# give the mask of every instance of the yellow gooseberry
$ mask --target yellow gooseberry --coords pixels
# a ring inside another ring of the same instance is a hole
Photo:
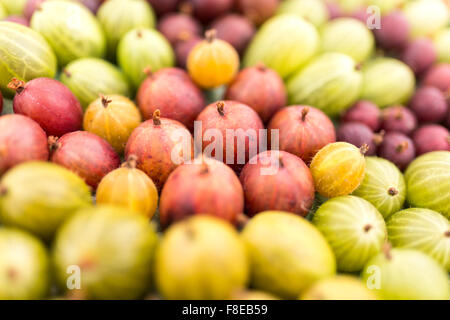
[[[121,206],[145,215],[150,218],[155,214],[158,202],[158,193],[155,185],[151,179],[142,171],[136,168],[136,156],[130,156],[127,162],[124,163],[121,168],[112,171],[102,179],[97,189],[96,200],[98,204],[111,204]]]
[[[118,95],[112,95],[110,96],[102,96],[90,104],[85,113],[83,125],[85,130],[99,136],[108,141],[115,150],[120,154],[122,154],[128,139],[132,132],[141,122],[141,116],[138,109],[134,103],[126,97]]]
[[[234,78],[239,68],[239,56],[235,49],[228,43],[222,40],[216,38],[216,30],[210,30],[205,33],[206,39],[196,45],[191,51],[188,57],[187,63],[187,67],[189,74],[196,84],[205,89],[213,88],[230,83]]]

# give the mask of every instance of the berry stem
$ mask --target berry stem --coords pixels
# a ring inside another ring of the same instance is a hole
[[[137,156],[132,154],[132,155],[129,156],[126,162],[123,163],[121,167],[124,167],[130,169],[135,169],[137,166]]]
[[[391,196],[396,196],[399,192],[396,188],[392,187],[391,186],[388,190],[388,194]]]
[[[189,32],[184,30],[180,32],[177,36],[177,40],[183,42],[190,40],[192,38],[192,34]]]
[[[372,225],[368,224],[364,226],[364,232],[368,233],[366,232],[368,232],[373,228]]]
[[[267,70],[267,68],[264,63],[260,61],[261,62],[258,62],[255,66],[256,69],[262,72],[268,71]]]
[[[200,171],[200,175],[205,175],[209,173],[209,171],[210,173],[209,168],[206,162],[203,162],[202,167]]]
[[[153,118],[153,123],[156,127],[157,126],[161,125],[160,114],[161,114],[159,109],[158,109],[153,112],[152,120]]]
[[[384,139],[385,131],[383,130],[378,133],[374,134],[373,139],[373,141],[377,147],[378,146],[382,144],[380,143],[382,143]]]
[[[284,168],[285,167],[284,162],[282,158],[282,156],[279,156],[278,160],[279,164],[279,168]]]
[[[217,31],[214,29],[210,29],[205,32],[205,37],[208,43],[211,43],[216,39],[217,35]]]
[[[100,95],[102,104],[105,109],[106,107],[107,109],[108,105],[113,101],[109,99],[105,96],[101,94]]]
[[[225,115],[224,110],[225,105],[223,101],[219,101],[218,103],[217,101],[217,107],[218,113],[222,116],[224,116]]]
[[[303,121],[307,120],[306,119],[306,115],[307,116],[309,112],[309,108],[308,107],[304,107],[301,112],[302,120]]]
[[[360,147],[360,151],[362,155],[365,155],[369,149],[369,146],[366,144],[364,144]]]
[[[401,153],[405,151],[408,148],[409,144],[408,146],[408,141],[404,141],[402,142],[396,147],[396,151],[397,153]]]
[[[402,109],[398,108],[396,111],[396,112],[395,116],[394,116],[396,120],[401,120],[403,118],[403,114]]]
[[[55,136],[49,136],[48,139],[48,145],[50,152],[52,152],[58,149],[61,145],[58,141],[59,138]]]
[[[236,218],[236,225],[237,225],[239,229],[241,229],[245,227],[249,221],[250,220],[248,216],[247,216],[243,213],[239,213]]]
[[[66,69],[65,68],[62,72],[69,78],[73,75]]]
[[[152,71],[150,67],[148,66],[144,68],[143,71],[143,72],[146,76],[147,77],[151,77],[152,75]]]
[[[179,12],[184,14],[187,15],[192,15],[193,13],[193,8],[192,4],[187,1],[183,1],[179,6]]]
[[[16,78],[14,78],[8,83],[7,88],[8,88],[12,90],[16,91],[17,94],[20,94],[25,88],[25,82]]]

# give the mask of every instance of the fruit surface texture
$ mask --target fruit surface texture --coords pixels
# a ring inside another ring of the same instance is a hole
[[[272,18],[266,22],[257,33],[248,47],[243,60],[244,67],[253,66],[261,62],[268,67],[276,71],[284,79],[291,75],[312,58],[318,49],[319,43],[319,37],[318,33],[312,24],[297,16],[293,15],[282,15]]]
[[[230,83],[233,79],[238,71],[240,62],[239,61],[239,56],[235,49],[228,43],[218,38],[215,29],[205,32],[206,39],[196,45],[189,54],[187,62],[187,69],[192,79],[201,87],[207,89],[213,88]]]
[[[277,14],[294,14],[299,16],[312,23],[317,27],[319,27],[326,23],[330,17],[327,9],[326,4],[321,1],[311,0],[288,0],[286,1],[282,1],[278,7]]]
[[[107,45],[108,55],[115,57],[116,49],[121,38],[129,31],[137,27],[148,28],[153,28],[155,25],[155,17],[152,9],[145,0],[134,0],[125,2],[121,0],[108,0],[100,8],[97,14],[98,20],[104,31]]]
[[[104,60],[96,58],[82,58],[74,61],[67,65],[62,71],[60,80],[64,84],[74,93],[85,110],[92,102],[98,98],[100,94],[105,95],[117,95],[130,96],[130,84],[124,74],[114,65]]]
[[[153,29],[137,28],[126,33],[121,39],[118,45],[117,52],[117,61],[119,66],[128,78],[135,89],[146,79],[146,71],[156,72],[160,69],[174,66],[175,62],[175,56],[170,44],[161,33]]]
[[[41,241],[25,232],[13,229],[2,227],[0,230],[0,272],[2,275],[0,278],[0,298],[7,300],[43,299],[48,293],[50,285],[50,275],[49,277],[50,265],[47,250]]]
[[[402,208],[406,197],[406,186],[404,178],[401,172],[394,164],[387,160],[377,157],[366,157],[366,167],[364,179],[358,188],[352,194],[368,201],[377,208],[384,218],[388,218],[388,217]]]
[[[362,62],[368,59],[373,52],[375,43],[374,36],[364,23],[352,18],[340,18],[330,22],[323,27],[321,31],[321,44],[322,42],[321,51],[324,52],[338,52],[346,54],[353,58],[357,62]],[[352,36],[348,37],[350,33]]]
[[[415,207],[428,208],[439,212],[448,218],[450,217],[450,152],[446,151],[437,151],[425,154],[419,157],[411,163],[405,173],[405,177],[407,189],[407,200],[409,204]]]
[[[159,109],[164,116],[171,119],[179,121],[191,130],[194,128],[194,120],[206,105],[206,102],[202,92],[193,82],[184,70],[176,68],[164,68],[155,73],[151,73],[138,90],[137,97],[137,103],[145,120],[152,118],[153,112]]]
[[[243,186],[245,197],[245,204],[246,212],[251,215],[270,210],[276,210],[290,212],[305,216],[312,207],[314,199],[314,183],[309,169],[303,161],[294,155],[281,151],[272,150],[260,153],[254,158],[250,159],[240,174],[240,180]]]
[[[37,122],[48,135],[61,136],[67,133],[81,129],[83,112],[80,104],[75,96],[67,87],[56,80],[48,78],[38,78],[26,83],[17,79],[12,79],[8,86],[17,91],[13,101],[13,108],[15,113],[27,116]]]
[[[280,148],[279,149],[296,155],[302,159],[305,163],[309,164],[316,153],[325,146],[330,143],[336,142],[336,135],[334,126],[330,119],[319,109],[308,106],[290,106],[282,109],[274,115],[268,125],[268,130],[278,130],[278,141],[270,141],[272,149]],[[272,139],[272,133],[270,132],[269,138]]]
[[[144,122],[134,129],[128,140],[125,150],[125,158],[127,159],[132,155],[137,157],[137,167],[146,173],[153,181],[159,190],[161,190],[169,175],[173,170],[186,161],[191,159],[193,155],[193,139],[191,134],[186,127],[177,121],[160,117],[160,111],[156,110],[153,115],[153,118]]]
[[[391,216],[387,223],[387,228],[390,242],[396,247],[414,249],[420,250],[434,258],[437,261],[448,271],[450,270],[450,257],[448,254],[450,243],[449,239],[450,235],[450,223],[448,219],[433,210],[417,208],[410,208],[398,212]]]
[[[412,70],[406,65],[400,61],[390,58],[378,58],[366,64],[363,68],[363,79],[362,98],[373,102],[382,107],[386,107],[390,105],[406,103],[414,92],[415,80]]]
[[[47,136],[40,126],[34,121],[22,115],[5,115],[0,118],[0,175],[4,174],[9,169],[20,163],[35,160],[47,161],[49,154],[47,144]],[[22,136],[16,134],[19,130],[22,134]]]
[[[290,213],[275,211],[268,211],[257,215],[247,224],[242,233],[242,237],[246,245],[250,256],[251,270],[251,284],[254,288],[266,291],[286,299],[295,299],[314,282],[334,275],[336,271],[336,262],[332,251],[328,243],[316,228],[310,223],[302,218]]]
[[[40,9],[33,14],[31,21],[31,28],[43,35],[53,49],[57,57],[59,65],[63,66],[76,59],[86,57],[101,57],[105,54],[106,44],[105,37],[100,25],[90,11],[80,4],[68,1],[47,1],[40,4]]]
[[[321,149],[314,157],[311,163],[310,168],[314,179],[316,190],[321,195],[329,198],[346,195],[350,194],[359,186],[363,179],[365,174],[365,170],[364,147],[360,149],[346,142],[336,142],[328,145]]]
[[[261,64],[260,66],[245,68],[240,72],[229,86],[225,95],[226,99],[241,102],[249,106],[254,109],[266,124],[278,110],[286,105],[287,101],[287,94],[285,86],[282,80],[277,73]]]
[[[50,142],[50,147],[52,150],[51,161],[64,167],[74,172],[82,178],[90,186],[95,190],[101,180],[106,174],[115,169],[120,165],[120,157],[108,143],[107,141],[94,134],[82,131],[77,131],[64,135],[59,139],[53,138],[49,138]]]
[[[24,229],[46,240],[50,240],[60,225],[78,209],[91,205],[91,196],[89,188],[83,180],[69,170],[52,163],[35,161],[21,164],[9,171],[2,178],[0,182],[2,191],[0,198],[0,221],[5,225]]]
[[[178,223],[168,229],[162,240],[157,252],[155,265],[157,286],[164,297],[168,299],[229,299],[234,291],[243,289],[247,284],[249,277],[249,263],[245,247],[237,232],[227,223],[215,218],[207,216],[197,216]]]
[[[301,104],[310,105],[320,109],[330,116],[335,116],[344,111],[354,104],[360,95],[362,84],[362,75],[354,60],[350,57],[341,53],[330,52],[322,54],[309,63],[309,64],[289,78],[287,85],[288,95],[290,104]]]
[[[151,218],[155,213],[158,202],[158,191],[154,183],[143,171],[136,168],[136,157],[130,157],[122,166],[122,167],[112,171],[103,178],[97,189],[96,199],[98,204],[111,204],[124,207],[143,214]]]
[[[125,97],[117,95],[110,95],[106,96],[102,96],[92,102],[86,110],[83,121],[83,126],[86,131],[96,134],[104,139],[120,154],[124,152],[127,141],[134,129],[140,125],[141,121],[141,116],[137,107],[131,100]]]
[[[372,292],[364,286],[360,279],[350,276],[341,275],[322,280],[313,285],[310,289],[300,296],[300,300],[378,300],[378,297]]]
[[[380,253],[369,261],[362,273],[363,282],[369,287],[383,299],[390,300],[444,300],[448,299],[449,284],[447,275],[444,269],[433,259],[420,251],[408,249],[393,248]],[[423,277],[422,274],[427,274],[427,277]]]
[[[362,270],[368,260],[380,252],[387,235],[385,223],[382,216],[374,206],[364,199],[353,196],[345,196],[331,199],[321,205],[314,215],[313,219],[313,223],[322,233],[332,248],[336,257],[338,269],[345,272],[356,272]]]
[[[243,212],[244,204],[244,197],[243,190],[238,178],[230,168],[221,162],[207,157],[193,159],[192,163],[187,163],[180,166],[171,173],[165,184],[161,194],[160,209],[160,220],[162,225],[166,226],[171,223],[183,219],[192,215],[203,214],[213,215],[216,217],[221,218],[232,223],[236,223],[238,215]]]
[[[374,131],[378,131],[380,127],[381,123],[380,116],[380,110],[377,105],[369,101],[360,100],[356,103],[349,109],[343,114],[342,119],[343,122],[357,122],[362,123],[366,125]]]
[[[0,78],[0,88],[5,95],[12,96],[14,91],[6,88],[8,84],[14,77],[23,81],[28,81],[40,77],[54,77],[56,73],[57,65],[56,57],[51,48],[44,38],[38,33],[31,29],[12,22],[4,22],[0,21]]]
[[[201,143],[203,154],[212,157],[229,165],[238,173],[249,159],[258,153],[264,142],[264,134],[260,134],[264,128],[263,124],[257,113],[251,108],[245,104],[230,100],[226,100],[210,104],[200,113],[196,120],[201,123],[202,136],[202,140],[195,143]]]
[[[78,293],[87,299],[136,299],[145,293],[151,284],[152,264],[155,249],[158,239],[152,225],[142,216],[124,209],[111,206],[100,206],[96,208],[82,210],[72,217],[58,232],[52,252],[52,258],[57,280],[61,287],[67,290],[67,268],[74,265],[81,269],[81,288]]]

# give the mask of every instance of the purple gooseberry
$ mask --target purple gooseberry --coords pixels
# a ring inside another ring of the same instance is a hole
[[[447,114],[447,104],[445,96],[439,89],[434,87],[429,86],[425,86],[418,89],[412,98],[410,102],[410,108],[415,114],[417,118],[420,122],[431,123],[441,123],[445,118]]]
[[[436,151],[450,151],[450,135],[449,131],[444,127],[440,125],[432,124],[428,124],[430,125],[425,125],[416,130],[412,136],[416,150],[418,156],[419,155],[429,152]]]
[[[374,132],[379,130],[381,125],[381,112],[377,105],[369,101],[362,100],[359,101],[346,111],[342,117],[342,122],[357,122],[362,123],[368,126]]]
[[[415,148],[412,140],[407,136],[399,132],[388,132],[384,137],[383,141],[380,145],[378,149],[378,155],[392,162],[398,166],[403,171],[415,157]]]
[[[381,128],[387,132],[392,132],[390,131],[405,133],[403,134],[409,135],[412,131],[416,129],[417,125],[417,120],[413,112],[407,108],[402,106],[394,106],[386,108],[382,111],[381,118],[382,119]]]

